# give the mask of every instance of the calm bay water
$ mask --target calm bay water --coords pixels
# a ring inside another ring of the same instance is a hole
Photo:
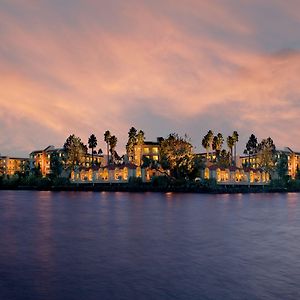
[[[0,191],[0,299],[6,300],[15,299],[81,299],[221,299],[300,299],[300,194],[203,195],[191,194],[170,194],[148,193],[142,194],[121,193],[6,191]]]

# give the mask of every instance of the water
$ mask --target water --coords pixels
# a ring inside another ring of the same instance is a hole
[[[147,193],[143,194],[115,193],[8,191],[0,191],[0,299],[36,299],[41,300],[70,299],[74,300],[103,299],[245,299],[300,299],[300,194],[199,195],[195,194],[171,194]]]

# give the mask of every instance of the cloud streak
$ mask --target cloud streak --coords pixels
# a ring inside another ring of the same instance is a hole
[[[107,128],[119,136],[120,150],[124,146],[128,129],[132,125],[145,130],[147,137],[152,138],[174,131],[189,132],[199,150],[201,138],[209,128],[229,134],[236,129],[245,137],[240,144],[241,151],[246,138],[254,131],[261,138],[271,135],[279,147],[286,145],[300,149],[297,126],[297,117],[300,112],[300,56],[299,33],[294,29],[299,23],[297,13],[298,3],[293,1],[264,1],[264,6],[258,1],[245,1],[243,7],[233,1],[145,1],[81,1],[5,1],[0,4],[0,93],[1,126],[0,153],[25,154],[35,148],[41,148],[50,144],[62,145],[66,137],[73,132],[86,139],[93,131],[101,141],[103,133]],[[267,18],[260,13],[269,7]],[[272,17],[282,21],[276,23]]]

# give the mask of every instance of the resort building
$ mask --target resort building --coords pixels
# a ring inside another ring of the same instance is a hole
[[[232,185],[230,184],[238,185],[236,184],[243,185],[262,185],[269,184],[270,180],[270,176],[269,173],[259,169],[255,169],[251,168],[245,169],[236,167],[222,168],[217,166],[213,165],[204,169],[201,177],[206,180],[211,179],[216,179],[217,184]]]
[[[295,179],[297,172],[297,171],[300,167],[300,152],[296,152],[291,149],[292,148],[286,147],[282,150],[276,150],[276,153],[275,153],[277,161],[283,156],[281,155],[286,155],[288,160],[288,171],[287,175],[291,176],[292,179]],[[240,157],[240,166],[245,166],[250,167],[255,169],[259,169],[260,161],[259,156],[256,154],[252,155],[250,155],[250,157],[245,155]]]
[[[280,157],[284,154],[287,156],[288,160],[288,175],[291,176],[292,179],[295,179],[297,172],[300,168],[300,152],[294,152],[291,148],[287,147],[286,147],[282,150],[278,150],[276,154],[277,154],[277,158],[280,159]]]
[[[103,167],[96,167],[90,168],[84,167],[80,167],[76,169],[71,172],[71,182],[80,184],[85,183],[125,183],[129,182],[130,178],[141,178],[141,182],[147,182],[151,181],[152,177],[157,176],[165,176],[160,172],[156,170],[148,168],[142,168],[130,163],[119,165],[111,165]]]
[[[55,147],[51,145],[42,150],[37,150],[30,153],[30,169],[39,168],[41,172],[42,176],[46,176],[50,174],[51,172],[50,164],[51,156],[52,153],[57,153],[63,164],[65,163],[64,160],[66,154],[63,148],[55,148]],[[84,156],[84,160],[81,165],[83,167],[88,167],[92,166],[92,155],[88,153]],[[103,164],[104,160],[103,155],[98,154],[94,154],[93,158],[94,160],[94,164],[99,165]]]
[[[26,169],[26,167],[29,163],[29,159],[27,158],[21,158],[4,156],[0,156],[0,175],[13,175],[17,173],[25,173]]]
[[[135,145],[134,148],[134,159],[133,163],[138,166],[141,166],[143,157],[145,157],[155,161],[159,161],[160,157],[159,152],[160,154],[160,145],[159,138],[158,137],[156,142],[150,141],[145,141],[143,145]]]
[[[42,150],[36,150],[30,153],[29,158],[30,156],[30,169],[39,168],[43,177],[44,176],[51,174],[50,162],[51,154],[55,152],[58,153],[59,157],[63,160],[63,158],[65,154],[63,150],[64,149],[58,148],[58,149],[51,145]]]
[[[78,183],[109,183],[128,182],[130,177],[140,177],[142,176],[141,172],[141,168],[136,166],[132,164],[125,164],[123,165],[111,165],[103,167],[92,167],[94,168],[80,167],[72,171],[71,174],[71,182]]]

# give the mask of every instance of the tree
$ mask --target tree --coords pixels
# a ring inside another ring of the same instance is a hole
[[[67,138],[67,139],[63,147],[66,154],[66,165],[69,167],[73,170],[75,166],[79,165],[84,162],[86,154],[87,154],[87,146],[83,143],[79,137],[77,137],[73,134]]]
[[[91,150],[92,148],[92,166],[94,163],[94,148],[96,148],[97,144],[97,139],[95,135],[93,134],[92,133],[88,140],[88,145]]]
[[[263,139],[259,144],[257,148],[258,150],[259,166],[266,171],[270,172],[274,170],[275,166],[276,158],[275,154],[276,150],[276,146],[275,146],[273,141],[269,136],[267,139]]]
[[[288,173],[288,158],[286,154],[284,153],[283,152],[280,156],[280,157],[277,162],[276,169],[278,175],[281,180],[285,179],[284,178]]]
[[[209,130],[207,134],[203,137],[202,142],[202,146],[206,149],[207,155],[207,160],[209,156],[209,152],[212,148],[212,144],[214,135],[212,131],[213,130]]]
[[[51,176],[54,178],[56,178],[60,176],[62,172],[63,168],[63,165],[58,153],[56,152],[52,152],[50,156],[50,164]]]
[[[202,145],[206,150],[206,157],[208,161],[208,153],[210,145],[209,144],[207,136],[205,135],[202,140]]]
[[[236,167],[236,145],[239,140],[239,135],[237,131],[234,131],[232,135],[232,136],[234,143],[234,163]]]
[[[224,148],[220,153],[220,154],[218,158],[217,165],[222,168],[228,168],[231,164],[231,156],[229,152],[227,152]]]
[[[134,151],[134,146],[136,145],[137,139],[137,130],[133,127],[131,127],[128,133],[128,141],[126,145],[126,150],[129,161],[134,161],[135,154]]]
[[[185,178],[189,177],[193,171],[195,161],[194,160],[195,156],[192,151],[192,144],[187,136],[181,138],[178,134],[174,133],[168,136],[168,138],[161,142],[160,161],[162,168],[166,170],[170,170],[172,176],[176,178]]]
[[[111,134],[109,130],[107,130],[106,132],[105,130],[104,137],[104,141],[106,142],[107,146],[107,164],[109,164],[109,144],[110,142]]]
[[[112,162],[115,163],[117,156],[117,154],[115,150],[117,144],[117,140],[118,141],[116,136],[114,135],[110,137],[109,143],[110,151],[112,159]]]
[[[233,155],[233,148],[235,144],[233,136],[228,136],[226,141],[227,143],[227,145],[230,151],[230,158],[231,162],[234,160]]]
[[[251,155],[252,155],[256,154],[257,150],[257,139],[254,134],[251,134],[248,141],[246,145],[246,149],[244,150],[244,154],[248,155],[248,166],[250,169],[251,165],[250,160]]]
[[[38,177],[42,177],[42,175],[40,163],[37,164],[37,166],[36,164],[32,170],[32,172],[34,176],[40,178]]]
[[[214,151],[215,149],[217,160],[220,154],[220,150],[221,151],[224,140],[224,139],[221,133],[218,133],[217,135],[213,137],[212,146],[212,148]]]
[[[141,130],[140,129],[136,136],[136,143],[138,147],[139,145],[140,151],[140,159],[139,157],[140,164],[141,166],[142,160],[142,145],[144,144],[145,136],[143,131]]]

